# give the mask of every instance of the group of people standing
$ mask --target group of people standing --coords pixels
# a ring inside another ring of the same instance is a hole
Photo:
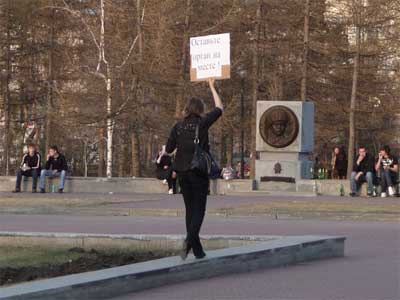
[[[42,167],[42,159],[40,154],[37,149],[36,145],[32,144],[29,144],[27,153],[23,157],[17,172],[16,186],[13,192],[17,193],[21,192],[21,185],[23,176],[28,177],[32,177],[32,193],[37,193],[37,186],[38,178],[40,178],[39,188],[41,193],[46,193],[46,178],[60,177],[60,182],[58,188],[58,193],[63,193],[65,181],[68,169],[67,162],[64,155],[59,152],[58,147],[54,145],[49,148],[46,161],[43,170]]]

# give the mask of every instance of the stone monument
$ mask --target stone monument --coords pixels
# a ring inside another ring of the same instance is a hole
[[[313,162],[309,158],[314,149],[314,104],[309,102],[291,101],[259,101],[257,104],[257,126],[256,147],[257,153],[256,168],[255,172],[257,181],[278,181],[294,183],[301,179],[312,179]]]

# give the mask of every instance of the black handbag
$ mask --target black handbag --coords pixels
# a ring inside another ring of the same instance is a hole
[[[196,129],[195,140],[194,138],[195,150],[194,155],[191,162],[191,167],[190,169],[198,175],[202,177],[204,177],[209,178],[211,173],[212,161],[210,156],[207,152],[202,149],[200,145],[199,134],[199,124],[197,124]]]

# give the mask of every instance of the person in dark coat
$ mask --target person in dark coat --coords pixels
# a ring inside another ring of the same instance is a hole
[[[167,155],[165,152],[165,146],[163,146],[163,148],[159,154],[156,161],[156,175],[158,179],[165,181],[168,185],[169,190],[168,193],[171,194],[176,194],[176,187],[177,175],[172,166],[172,160],[171,156]]]
[[[199,139],[198,144],[206,152],[210,152],[208,132],[210,128],[221,116],[223,112],[223,105],[214,85],[214,79],[210,79],[209,84],[214,100],[215,108],[205,115],[205,106],[203,100],[198,98],[191,98],[186,105],[184,112],[184,118],[173,127],[166,145],[166,152],[171,153],[176,150],[174,168],[177,172],[179,182],[183,196],[186,210],[186,229],[187,233],[181,254],[182,260],[186,258],[191,249],[198,260],[206,256],[201,243],[199,235],[205,214],[209,183],[209,178],[200,175],[191,170],[191,164],[195,150],[195,146],[196,128],[199,127]]]
[[[47,156],[47,161],[45,167],[41,172],[40,179],[40,192],[45,193],[46,176],[51,178],[56,177],[60,177],[60,181],[58,189],[58,193],[63,193],[66,176],[68,168],[66,159],[64,155],[59,152],[58,147],[54,145],[49,148],[49,152]]]
[[[41,157],[39,153],[38,153],[34,144],[28,144],[28,152],[24,155],[22,159],[21,164],[17,172],[17,177],[15,190],[12,192],[17,193],[21,192],[21,184],[23,176],[28,177],[32,177],[32,193],[36,193],[37,189],[37,182],[41,169]]]
[[[363,182],[367,182],[367,195],[371,198],[373,195],[374,180],[375,170],[374,159],[367,151],[366,147],[362,146],[359,149],[359,153],[356,158],[353,168],[350,181],[351,187],[351,191],[350,196],[359,196],[361,191],[361,186]]]
[[[335,147],[332,159],[332,170],[333,178],[338,179],[346,179],[347,171],[347,165],[348,163],[346,153],[344,147]]]

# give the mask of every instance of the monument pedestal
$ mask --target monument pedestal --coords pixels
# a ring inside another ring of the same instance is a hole
[[[256,160],[256,179],[261,182],[266,181],[296,182],[301,179],[311,179],[312,177],[313,161],[309,161],[309,154],[297,153],[268,153],[264,152],[260,154],[260,159]]]
[[[293,101],[259,101],[257,105],[257,134],[256,149],[258,153],[255,173],[257,182],[274,181],[290,182],[294,183],[302,179],[311,179],[313,175],[313,163],[310,159],[310,155],[314,148],[314,103]]]

